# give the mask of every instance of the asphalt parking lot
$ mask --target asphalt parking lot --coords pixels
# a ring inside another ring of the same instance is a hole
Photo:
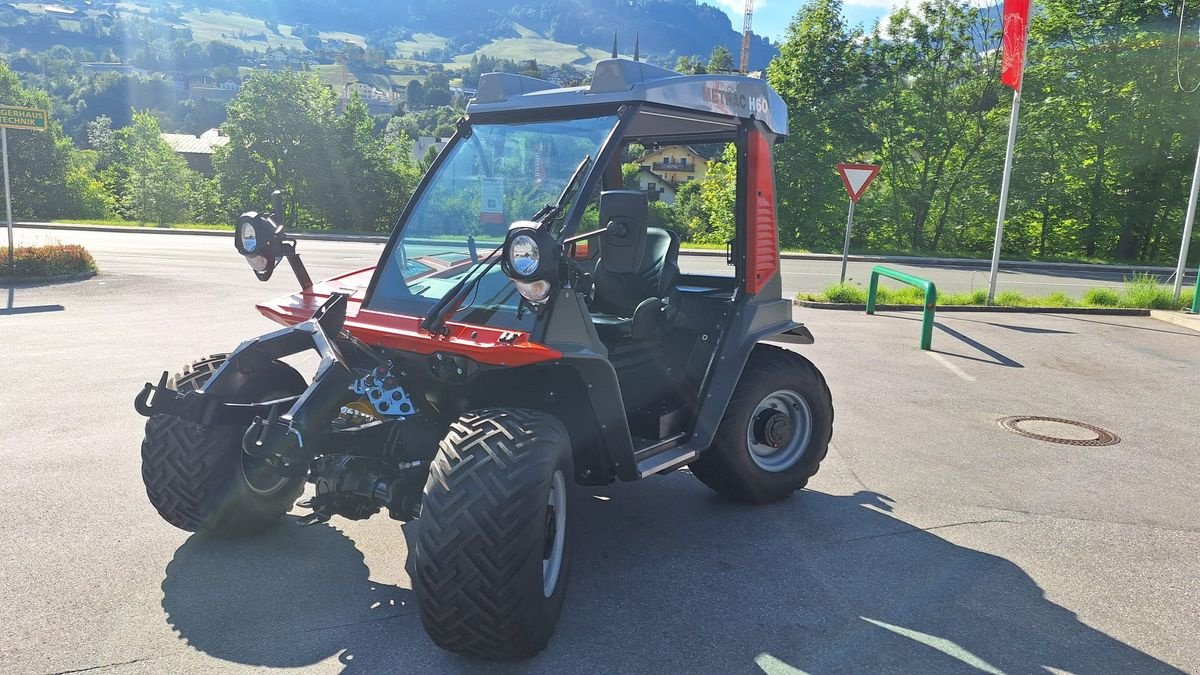
[[[803,350],[828,376],[837,412],[832,452],[808,490],[776,506],[749,508],[721,501],[685,472],[576,495],[576,556],[565,610],[551,647],[533,662],[502,667],[477,664],[438,651],[422,632],[404,566],[406,551],[402,528],[385,517],[299,529],[289,522],[257,541],[220,541],[181,532],[160,521],[143,495],[138,454],[142,423],[130,404],[144,380],[273,328],[252,303],[292,290],[285,273],[263,286],[245,275],[214,274],[200,262],[125,269],[78,283],[0,290],[0,671],[7,673],[178,673],[290,668],[319,672],[875,672],[1170,672],[1200,670],[1200,456],[1197,449],[1200,333],[1144,318],[997,314],[943,315],[930,354],[917,350],[917,315],[798,311],[818,340]],[[1010,414],[1077,419],[1112,431],[1122,440],[1108,448],[1060,445],[1018,436],[996,424]]]

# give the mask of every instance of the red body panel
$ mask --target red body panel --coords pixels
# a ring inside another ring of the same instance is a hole
[[[745,290],[752,295],[758,293],[779,270],[779,244],[772,156],[770,144],[763,133],[756,129],[750,132],[748,140],[747,194],[746,199],[747,216],[746,269]]]
[[[348,303],[345,327],[355,337],[373,346],[420,354],[431,354],[441,351],[462,355],[484,364],[513,367],[555,360],[563,355],[558,351],[530,341],[528,333],[503,329],[450,322],[446,324],[448,335],[434,335],[420,328],[421,318],[363,310],[362,303],[366,289],[375,269],[368,268],[313,284],[313,289],[257,305],[258,310],[266,317],[283,325],[293,325],[309,319],[318,307],[336,291],[354,291]]]

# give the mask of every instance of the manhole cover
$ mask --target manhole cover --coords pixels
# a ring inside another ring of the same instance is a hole
[[[1089,446],[1096,447],[1113,445],[1119,443],[1120,439],[1116,434],[1096,426],[1072,420],[1039,416],[1011,416],[999,419],[999,424],[1004,428],[1026,437],[1053,443],[1077,446]]]

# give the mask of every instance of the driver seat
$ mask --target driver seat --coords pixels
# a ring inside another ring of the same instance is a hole
[[[662,324],[665,314],[672,310],[670,297],[679,277],[678,259],[680,240],[676,233],[657,227],[647,227],[644,252],[640,266],[632,271],[612,269],[618,265],[607,265],[603,243],[592,275],[594,294],[591,309],[593,322],[601,338],[640,339],[653,335]]]

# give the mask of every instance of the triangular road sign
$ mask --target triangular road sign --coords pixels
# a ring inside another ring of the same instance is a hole
[[[847,164],[843,163],[836,165],[852,202],[857,202],[868,187],[881,170],[881,166],[865,164]]]

